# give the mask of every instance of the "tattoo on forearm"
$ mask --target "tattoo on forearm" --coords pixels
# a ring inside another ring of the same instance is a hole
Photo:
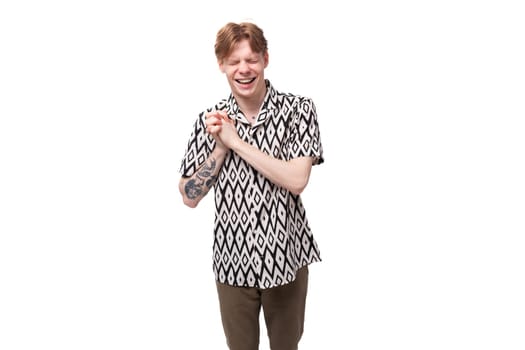
[[[195,178],[188,181],[185,186],[185,193],[188,198],[193,199],[206,194],[211,188],[215,182],[218,176],[212,174],[216,168],[216,160],[212,157],[208,163],[203,165],[203,167],[195,174]]]

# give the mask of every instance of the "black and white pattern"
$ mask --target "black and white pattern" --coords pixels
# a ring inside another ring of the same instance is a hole
[[[302,266],[321,260],[317,244],[313,237],[300,196],[295,195],[269,181],[231,150],[226,158],[214,188],[216,206],[213,251],[213,269],[218,281],[229,285],[268,288],[285,284],[294,280],[296,271]],[[226,110],[231,118],[236,119],[236,128],[241,138],[266,153],[280,159],[287,160],[303,156],[312,156],[315,164],[322,164],[323,152],[314,102],[310,98],[277,92],[267,80],[267,92],[264,102],[255,123],[251,125],[239,109],[233,95],[207,110]],[[201,112],[195,123],[180,169],[182,176],[191,176],[208,157],[215,145],[213,138],[205,133],[205,112]]]

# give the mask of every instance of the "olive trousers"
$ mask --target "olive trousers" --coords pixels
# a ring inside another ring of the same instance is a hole
[[[260,329],[259,322],[260,311],[262,307],[271,350],[297,350],[299,342],[303,333],[305,308],[308,280],[308,267],[306,266],[298,270],[296,278],[293,282],[282,286],[266,289],[246,287],[236,287],[216,282],[217,286],[222,322],[227,343],[230,350],[258,350]]]

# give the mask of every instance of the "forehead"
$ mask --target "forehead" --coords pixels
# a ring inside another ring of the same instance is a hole
[[[246,39],[245,39],[233,45],[232,49],[228,56],[225,58],[227,59],[244,57],[251,56],[259,55],[262,54],[254,51],[253,51],[248,40]]]

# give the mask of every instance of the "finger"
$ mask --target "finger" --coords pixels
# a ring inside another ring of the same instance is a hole
[[[218,112],[219,116],[220,114],[221,119],[228,121],[232,120],[231,119],[228,115],[226,111],[222,110],[221,110],[219,111]]]
[[[205,115],[205,119],[207,120],[211,118],[219,118],[222,116],[217,112],[219,111],[214,111],[210,112],[207,112]]]
[[[228,115],[225,120],[227,122],[230,124],[235,125],[235,121],[234,119],[229,117]]]
[[[205,120],[207,121],[205,122],[207,126],[217,125],[221,125],[223,120],[218,118],[214,116],[209,118]]]
[[[213,125],[207,128],[207,132],[212,135],[214,135],[218,134],[221,130],[221,126],[219,125]]]

